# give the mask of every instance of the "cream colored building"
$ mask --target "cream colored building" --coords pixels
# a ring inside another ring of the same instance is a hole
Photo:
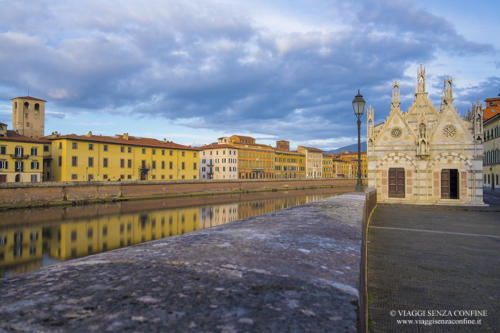
[[[12,99],[12,125],[14,130],[20,135],[32,138],[39,138],[44,136],[44,128],[45,100],[40,99],[29,96],[25,96],[23,97],[17,97]]]
[[[210,145],[202,146],[200,154],[200,179],[238,179],[238,149],[233,146],[225,144],[212,144]]]
[[[441,106],[439,110],[430,102],[425,87],[426,73],[421,65],[417,72],[417,86],[413,103],[407,113],[400,111],[400,88],[397,82],[393,85],[391,108],[390,114],[384,123],[374,126],[374,110],[370,107],[368,111],[367,138],[368,162],[368,180],[369,186],[377,189],[377,202],[428,204],[483,205],[482,169],[483,149],[482,144],[483,134],[481,105],[475,107],[472,121],[461,119],[453,104],[453,81],[449,78],[445,79]]]
[[[311,178],[315,179],[319,178],[323,178],[322,173],[323,175],[323,153],[321,149],[310,147],[298,146],[297,151],[300,153],[305,155],[306,163],[306,178]]]
[[[484,138],[483,179],[483,183],[485,190],[499,192],[500,194],[500,185],[499,181],[500,175],[500,136],[499,132],[500,122],[500,97],[486,99],[486,108],[484,111]]]

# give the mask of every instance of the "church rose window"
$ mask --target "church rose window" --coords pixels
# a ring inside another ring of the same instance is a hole
[[[393,128],[391,132],[391,136],[397,138],[401,136],[402,132],[402,130],[400,128],[396,127],[394,128]]]
[[[443,128],[443,134],[447,137],[453,137],[456,133],[456,128],[452,125],[448,125]]]

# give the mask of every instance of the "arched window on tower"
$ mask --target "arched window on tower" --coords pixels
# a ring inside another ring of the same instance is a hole
[[[28,102],[24,102],[24,106],[23,110],[26,117],[27,117],[29,109],[29,104]]]

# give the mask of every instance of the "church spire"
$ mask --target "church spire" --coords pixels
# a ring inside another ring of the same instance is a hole
[[[395,81],[392,86],[392,93],[391,112],[393,109],[398,110],[399,110],[400,104],[400,86],[398,82],[399,81]]]
[[[443,111],[447,106],[451,105],[454,99],[453,98],[453,82],[452,78],[448,76],[444,81],[443,93],[442,98],[440,111]]]
[[[417,71],[417,79],[416,94],[421,93],[426,93],[425,84],[425,80],[426,76],[425,69],[421,63],[420,66]]]

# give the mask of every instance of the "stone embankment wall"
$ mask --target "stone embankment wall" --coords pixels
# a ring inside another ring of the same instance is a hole
[[[362,268],[363,232],[368,212],[366,203],[372,194],[362,193],[349,193],[311,203],[194,232],[95,255],[48,267],[36,272],[0,280],[0,328],[9,331],[79,331],[98,332],[111,331],[196,332],[200,331],[221,332],[350,332],[363,331],[363,305],[364,291],[360,288],[364,273]]]
[[[95,182],[85,183],[81,182],[53,183],[5,184],[0,185],[0,208],[4,207],[48,205],[49,203],[58,204],[77,202],[107,200],[127,200],[131,199],[191,195],[226,193],[251,192],[281,190],[303,189],[325,187],[346,187],[355,185],[356,180],[352,179],[300,179],[298,180],[231,180],[191,181],[135,182]]]

